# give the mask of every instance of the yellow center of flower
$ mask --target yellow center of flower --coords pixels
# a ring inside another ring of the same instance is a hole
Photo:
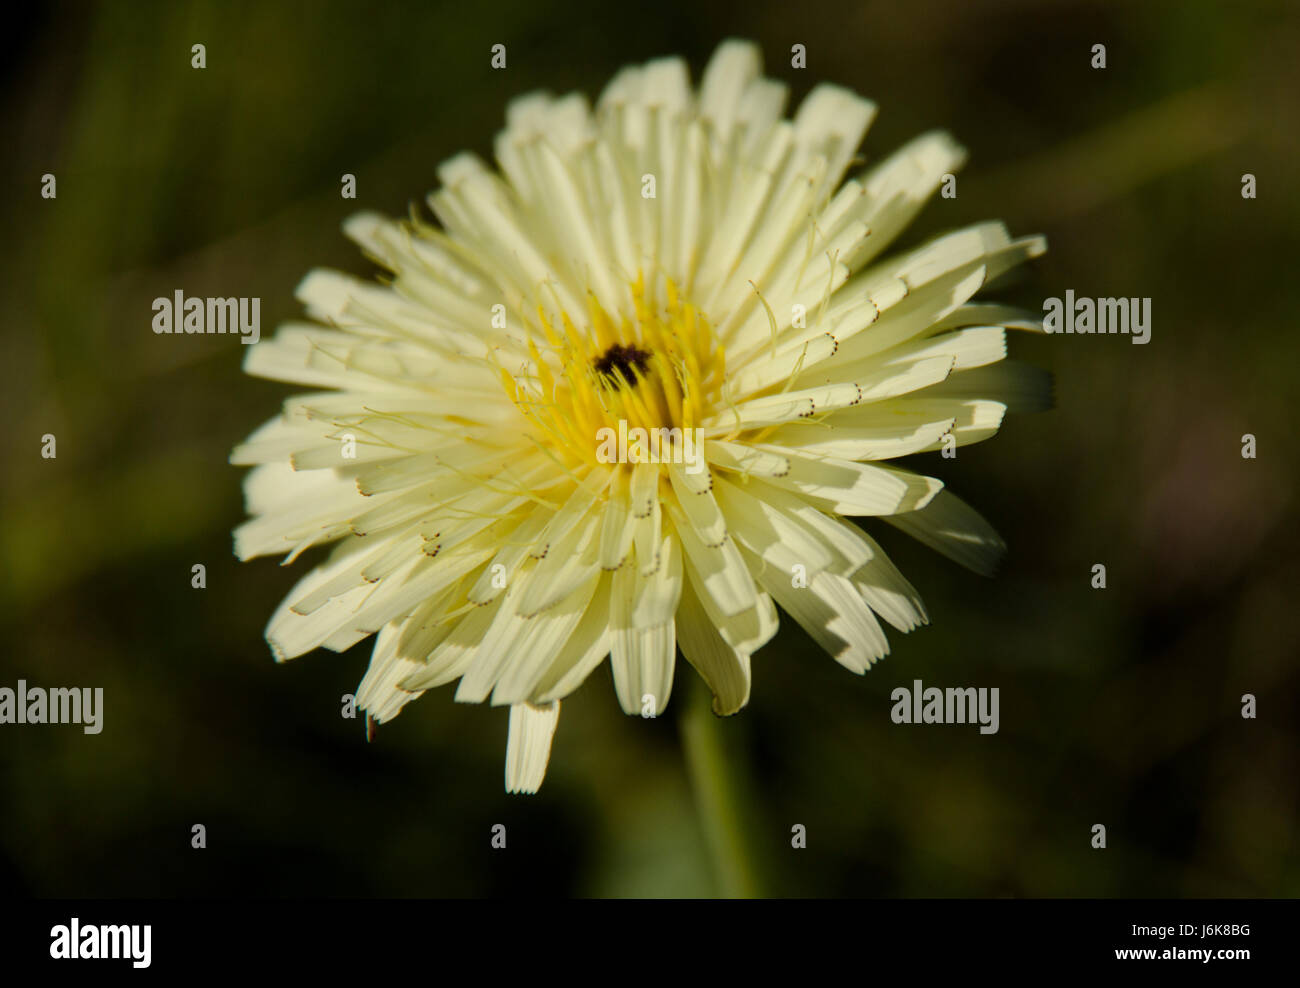
[[[576,463],[595,463],[602,429],[618,430],[621,421],[629,429],[695,429],[706,418],[719,399],[725,374],[724,353],[703,313],[681,297],[674,282],[667,280],[663,306],[651,304],[642,275],[631,287],[635,318],[614,319],[589,292],[586,324],[580,329],[565,312],[557,328],[539,305],[538,319],[546,344],[544,350],[530,337],[531,367],[516,375],[501,367],[502,383],[510,397],[538,431],[533,438]]]

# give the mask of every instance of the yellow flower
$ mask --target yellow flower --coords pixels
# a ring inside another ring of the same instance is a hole
[[[1043,407],[1049,387],[1044,373],[1005,361],[1005,328],[1041,328],[1033,316],[971,298],[992,278],[1044,249],[1042,238],[1012,239],[1000,223],[978,224],[886,258],[884,251],[965,155],[946,133],[924,134],[858,177],[841,182],[875,112],[874,104],[836,86],[821,85],[785,120],[786,87],[763,76],[756,46],[724,42],[694,92],[682,61],[668,58],[620,71],[592,110],[582,96],[527,95],[511,104],[495,147],[499,172],[470,154],[444,162],[429,204],[440,225],[357,214],[344,228],[390,275],[382,285],[323,270],[310,273],[297,290],[313,321],[289,324],[248,352],[247,372],[319,389],[296,397],[232,453],[232,463],[255,465],[245,484],[249,519],[235,533],[241,559],[334,543],[332,554],[299,582],[270,621],[266,636],[280,661],[322,646],[338,651],[377,636],[357,702],[382,723],[424,690],[457,681],[457,700],[510,706],[506,788],[532,793],[543,780],[560,701],[609,657],[619,702],[628,714],[662,713],[672,692],[677,648],[711,688],[717,714],[735,713],[749,700],[752,654],[775,634],[779,605],[840,663],[860,674],[890,649],[878,618],[905,633],[928,619],[917,593],[850,516],[876,516],[981,573],[990,571],[1003,546],[987,523],[933,479],[888,464],[895,457],[988,439],[1008,409]]]

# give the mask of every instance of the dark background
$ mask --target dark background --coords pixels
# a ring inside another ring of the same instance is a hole
[[[1037,309],[1048,295],[1151,296],[1153,341],[1136,347],[1125,336],[1015,338],[1012,353],[1056,373],[1058,408],[1009,420],[996,440],[923,462],[999,527],[1011,550],[998,578],[981,580],[886,527],[871,528],[928,602],[932,626],[891,640],[894,654],[860,679],[833,663],[791,621],[756,659],[751,705],[722,725],[748,795],[743,821],[767,893],[791,896],[1297,896],[1297,854],[1296,371],[1300,7],[1293,3],[1142,2],[658,3],[645,7],[500,1],[486,4],[264,3],[47,4],[13,14],[2,55],[3,184],[0,538],[0,684],[103,686],[104,733],[86,737],[78,726],[0,727],[0,887],[35,895],[711,895],[716,886],[683,765],[674,705],[656,722],[622,716],[605,667],[565,704],[546,784],[534,799],[503,794],[505,710],[453,704],[451,687],[428,694],[366,744],[361,722],[341,719],[339,698],[359,683],[371,644],[275,666],[260,634],[273,608],[306,567],[234,560],[229,532],[242,518],[241,473],[225,463],[230,447],[277,410],[286,388],[242,376],[243,347],[230,337],[158,337],[150,329],[152,298],[165,294],[261,296],[263,335],[299,312],[292,288],[313,265],[372,271],[338,229],[356,208],[402,213],[434,186],[435,164],[466,147],[488,156],[508,98],[539,87],[593,95],[622,63],[681,53],[697,76],[719,39],[751,37],[796,100],[822,79],[853,87],[881,106],[862,153],[872,162],[922,130],[947,127],[972,151],[954,200],[935,200],[901,243],[983,218],[1005,218],[1015,234],[1046,233],[1050,249],[1004,297]],[[889,691],[918,677],[928,685],[1000,687],[1001,732],[891,724]],[[508,825],[508,850],[489,849],[492,824]],[[357,175],[358,200],[339,199],[342,173]],[[494,43],[508,45],[508,69],[488,68]],[[39,197],[43,173],[57,175],[58,199]],[[190,566],[206,564],[208,589],[191,589]],[[192,824],[207,826],[208,849],[190,849]],[[39,457],[44,433],[57,434],[58,459]],[[1089,587],[1095,562],[1108,566],[1108,589]],[[808,827],[807,850],[789,848],[794,823]],[[1090,68],[1092,44],[1107,45],[1108,68]],[[807,69],[790,68],[792,44],[807,45]],[[1244,692],[1258,697],[1258,719],[1240,717]],[[1241,458],[1242,434],[1258,437],[1258,459]],[[202,42],[208,68],[190,68],[190,45]],[[1094,823],[1107,825],[1107,849],[1089,846]],[[1240,196],[1245,172],[1257,175],[1258,199]]]

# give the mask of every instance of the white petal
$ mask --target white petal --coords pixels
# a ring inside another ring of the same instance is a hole
[[[375,637],[375,644],[369,666],[356,694],[356,705],[364,710],[379,723],[387,722],[397,715],[405,704],[422,694],[400,689],[399,684],[423,664],[399,657],[397,649],[403,623],[395,622],[384,627]]]
[[[751,663],[749,654],[735,649],[724,640],[699,601],[691,582],[686,581],[676,617],[677,640],[683,655],[699,673],[714,694],[713,712],[724,716],[736,712],[749,701],[751,680]]]
[[[932,420],[928,417],[917,415],[909,416],[896,409],[878,412],[872,417],[841,422],[839,415],[828,425],[794,424],[783,426],[769,437],[774,445],[786,446],[807,452],[850,460],[885,460],[939,447],[941,438],[953,430],[955,419]]]
[[[768,483],[796,492],[841,515],[887,515],[903,511],[912,511],[927,504],[943,486],[939,480],[899,469],[838,459],[833,457],[817,457],[792,450],[763,446],[761,450],[777,453],[789,463],[788,471],[763,474],[751,464],[746,464],[744,470],[763,477]],[[719,458],[716,462],[722,469],[730,466]]]
[[[559,715],[559,701],[545,705],[519,704],[510,707],[505,774],[506,792],[533,794],[542,785],[549,759],[552,742]]]
[[[711,123],[719,141],[725,144],[740,113],[742,99],[761,72],[761,52],[756,44],[738,40],[728,40],[719,44],[702,75],[698,103],[700,116]]]
[[[939,383],[947,378],[954,364],[954,357],[943,354],[896,366],[881,366],[877,359],[849,364],[835,370],[837,379],[841,374],[852,379],[754,399],[738,404],[706,420],[702,427],[712,433],[724,433],[770,426],[807,419],[819,414],[881,401]]]
[[[641,711],[647,694],[652,696],[656,715],[665,708],[671,688],[675,653],[674,617],[682,591],[682,567],[681,552],[676,539],[669,535],[664,537],[656,554],[655,568],[646,576],[640,559],[637,566],[625,566],[613,575],[609,615],[611,638],[611,658],[616,690],[625,711],[632,715]]]
[[[789,576],[796,566],[802,566],[809,577],[829,567],[833,559],[821,538],[775,505],[747,490],[743,485],[731,483],[720,477],[715,486],[719,502],[731,519],[736,540],[776,570]]]
[[[586,581],[551,609],[530,619],[531,625],[503,669],[492,692],[491,701],[493,705],[516,703],[533,698],[537,687],[585,617],[601,578],[600,570],[592,569]]]
[[[921,393],[916,397],[954,399],[964,401],[985,399],[1000,402],[1013,412],[1043,411],[1053,407],[1052,375],[1038,367],[1015,361],[1009,361],[952,374],[948,380]]]
[[[534,688],[534,700],[539,703],[564,697],[577,688],[610,652],[609,614],[612,579],[608,574],[603,574],[579,624]]]
[[[860,674],[889,652],[888,642],[870,609],[848,579],[829,573],[818,574],[805,586],[794,586],[788,575],[765,569],[759,577],[764,587],[791,616],[837,661],[852,671]]]
[[[475,658],[478,647],[500,612],[503,601],[499,599],[483,606],[473,607],[466,615],[458,620],[450,634],[433,650],[424,666],[399,684],[403,689],[412,690],[431,689],[454,681],[464,674]]]
[[[676,645],[674,621],[646,628],[611,629],[611,666],[616,694],[623,710],[629,715],[638,715],[648,708],[651,716],[657,716],[666,708],[672,689]]]
[[[557,544],[548,548],[547,556],[538,562],[533,578],[529,582],[518,602],[519,612],[525,616],[533,616],[550,608],[588,580],[597,569],[598,536],[600,527],[600,515],[592,514],[583,519]]]
[[[817,190],[818,201],[837,186],[875,116],[877,108],[875,104],[842,87],[820,82],[801,103],[794,119],[796,139],[808,152],[826,156],[827,164]]]
[[[599,554],[601,567],[608,571],[618,569],[626,558],[631,547],[636,519],[631,515],[629,486],[630,474],[627,470],[617,469],[614,473],[608,498],[603,510]]]
[[[947,491],[942,491],[923,509],[885,517],[886,521],[942,554],[981,575],[991,576],[1007,547],[988,522],[966,503]]]
[[[667,502],[668,510],[701,593],[714,603],[722,615],[734,616],[753,608],[757,601],[757,588],[732,539],[728,537],[719,545],[708,545],[703,541],[682,511],[674,502]]]
[[[707,469],[692,475],[681,464],[668,464],[668,473],[677,503],[699,537],[707,547],[720,545],[727,536],[727,522],[713,495],[711,477]]]
[[[928,623],[928,616],[920,596],[874,541],[863,535],[863,539],[869,543],[874,553],[873,558],[852,574],[850,579],[866,603],[878,614],[900,631],[906,633],[921,625]]]

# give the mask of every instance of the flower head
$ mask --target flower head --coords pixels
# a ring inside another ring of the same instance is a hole
[[[334,545],[329,557],[304,576],[271,619],[266,635],[278,660],[376,638],[357,702],[382,723],[424,690],[457,681],[456,699],[510,706],[506,788],[534,792],[545,771],[560,701],[609,657],[619,702],[627,713],[662,713],[673,687],[677,648],[711,688],[717,714],[735,713],[750,697],[751,655],[775,634],[780,606],[840,663],[859,674],[890,650],[879,619],[905,633],[928,620],[919,596],[865,531],[842,516],[877,516],[976,571],[989,572],[1003,546],[989,526],[937,480],[890,464],[896,457],[981,441],[996,432],[1007,409],[1042,407],[1049,387],[1042,372],[1005,361],[1005,328],[1037,328],[1033,317],[971,297],[995,276],[1045,249],[1041,238],[1012,239],[1000,223],[977,224],[885,258],[885,250],[965,155],[947,134],[929,133],[842,184],[876,107],[844,89],[822,84],[785,120],[786,87],[762,76],[755,45],[724,42],[693,92],[683,62],[666,58],[620,71],[592,110],[582,96],[527,95],[511,104],[495,148],[499,172],[470,154],[444,162],[429,204],[440,225],[358,214],[344,228],[389,275],[379,284],[314,270],[297,289],[312,321],[289,324],[248,352],[248,373],[311,387],[234,451],[231,462],[256,466],[245,481],[249,519],[235,533],[240,558]]]

